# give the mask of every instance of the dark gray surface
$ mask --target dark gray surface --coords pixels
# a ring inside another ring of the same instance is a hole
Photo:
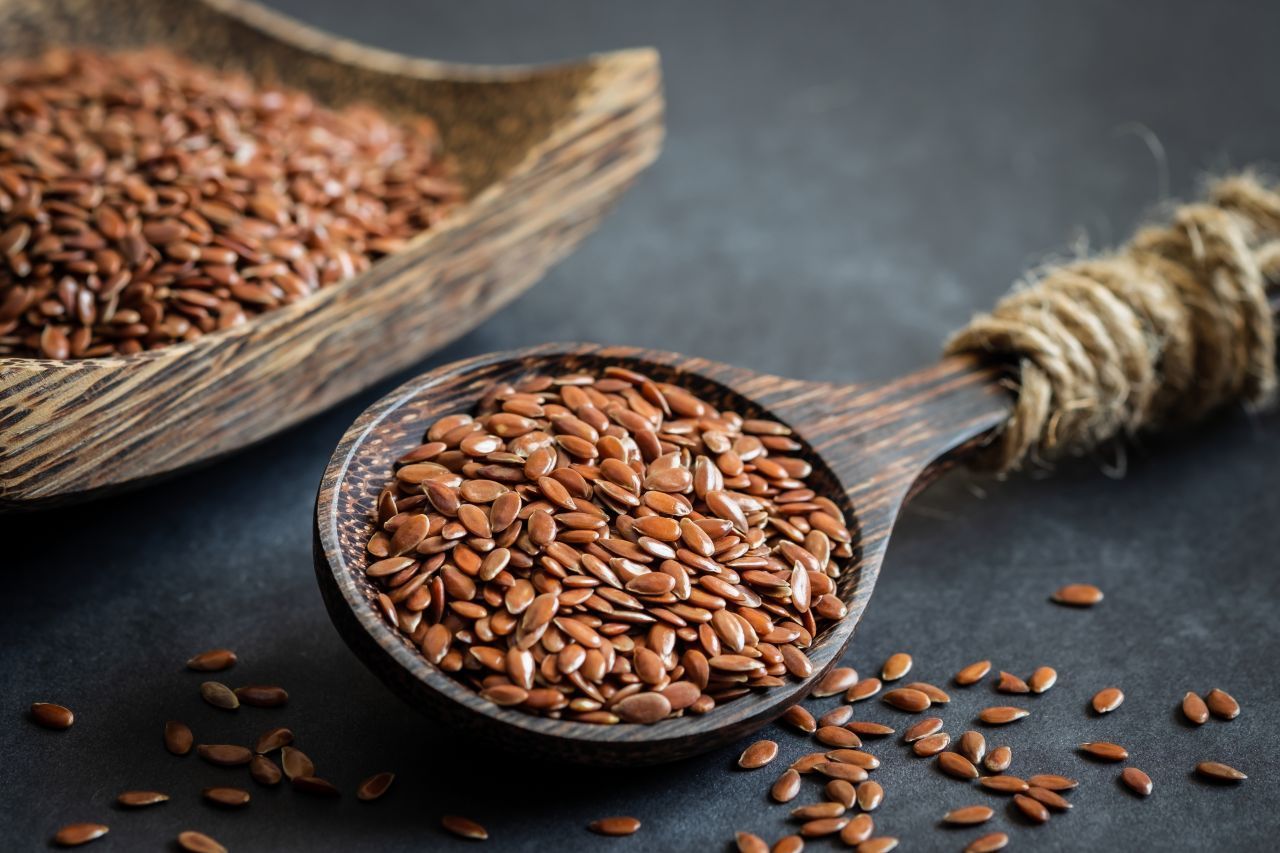
[[[1280,8],[1273,4],[1135,3],[765,3],[527,4],[289,0],[279,6],[323,27],[390,49],[464,61],[537,61],[623,45],[656,44],[664,53],[671,128],[665,154],[594,237],[528,296],[422,368],[461,356],[551,340],[589,339],[672,349],[786,375],[827,380],[885,378],[928,363],[947,333],[997,297],[1025,267],[1088,243],[1114,244],[1169,188],[1186,195],[1200,174],[1277,155],[1280,141],[1273,105]],[[0,521],[6,589],[0,611],[0,663],[9,724],[0,728],[0,849],[38,848],[65,821],[104,820],[113,833],[93,849],[156,850],[186,827],[205,829],[236,850],[465,850],[437,829],[442,812],[466,813],[490,827],[489,849],[722,850],[738,828],[776,839],[789,830],[785,807],[768,804],[764,792],[786,762],[812,747],[793,733],[771,728],[783,754],[768,770],[732,771],[738,747],[666,768],[603,773],[532,765],[513,754],[493,754],[423,720],[366,673],[332,630],[312,578],[310,532],[313,492],[332,446],[359,410],[396,383],[392,382],[212,469],[93,505]],[[1021,675],[1046,662],[1062,674],[1051,693],[1024,701],[1034,716],[991,737],[1015,748],[1014,773],[1062,772],[1083,780],[1072,812],[1036,829],[1008,814],[1005,801],[945,778],[893,741],[875,745],[887,798],[875,821],[910,850],[957,850],[979,832],[938,828],[946,809],[984,801],[1000,807],[991,828],[1011,831],[1015,849],[1266,849],[1274,845],[1280,687],[1274,674],[1279,420],[1236,414],[1191,434],[1148,444],[1132,454],[1127,480],[1107,480],[1092,463],[1066,467],[1047,479],[998,483],[954,474],[921,498],[904,517],[848,661],[869,672],[894,650],[914,653],[919,677],[943,683],[962,665],[984,656]],[[346,797],[331,803],[255,786],[239,773],[164,754],[159,741],[166,718],[188,720],[200,741],[249,741],[269,726],[286,723]],[[181,660],[215,644],[236,647],[243,661],[226,680],[279,682],[292,692],[288,709],[227,714],[203,706]],[[1141,802],[1117,786],[1118,767],[1082,761],[1072,747],[1091,738],[1122,742],[1155,781],[1155,796]],[[1174,713],[1182,693],[1220,685],[1245,705],[1239,720],[1190,729]],[[1048,604],[1048,593],[1067,580],[1096,581],[1108,594],[1101,607],[1082,613]],[[79,722],[69,733],[45,733],[21,718],[28,703],[43,698],[74,707]],[[199,802],[201,786],[242,779],[256,799],[244,813],[223,814]],[[1201,759],[1227,760],[1253,777],[1235,790],[1205,786],[1188,775]],[[994,695],[988,687],[959,690],[944,716],[954,737]],[[608,842],[584,831],[588,820],[621,812],[645,821],[639,836]],[[120,813],[111,804],[119,790],[165,789],[175,800],[145,813]],[[357,780],[385,768],[400,774],[387,799],[369,807],[350,795]],[[1104,720],[1085,713],[1089,695],[1110,683],[1126,690],[1125,706]],[[871,701],[857,716],[902,725],[907,718]],[[1166,157],[1154,158],[1137,126],[1157,137]],[[819,798],[814,782],[796,804]]]

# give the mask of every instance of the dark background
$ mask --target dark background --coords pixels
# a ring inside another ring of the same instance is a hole
[[[1153,205],[1194,192],[1199,176],[1277,156],[1280,136],[1274,108],[1280,5],[1190,2],[988,3],[539,3],[279,0],[279,7],[321,27],[385,48],[432,57],[483,62],[540,61],[647,43],[662,49],[669,101],[667,149],[597,233],[521,301],[419,368],[490,350],[573,338],[660,347],[815,381],[887,379],[935,359],[943,339],[1037,262],[1119,242]],[[236,850],[422,850],[466,847],[437,828],[442,812],[466,813],[490,828],[488,849],[723,850],[738,828],[775,840],[789,830],[785,809],[764,796],[783,766],[812,746],[790,731],[765,730],[783,745],[778,762],[752,774],[731,769],[741,745],[673,766],[605,772],[540,766],[441,730],[390,695],[351,655],[331,627],[313,580],[310,535],[314,490],[333,445],[358,412],[408,373],[218,466],[96,504],[1,520],[5,591],[0,611],[0,663],[8,724],[0,727],[0,849],[37,849],[64,822],[100,819],[113,829],[94,849],[158,850],[182,828],[202,828]],[[945,778],[891,740],[875,745],[888,798],[874,819],[909,850],[958,850],[979,832],[938,827],[947,809],[982,801],[1001,807],[988,828],[1010,831],[1016,849],[1261,849],[1274,847],[1280,685],[1275,677],[1280,420],[1236,412],[1189,434],[1146,442],[1131,454],[1128,477],[1116,482],[1091,461],[1007,483],[953,474],[919,499],[904,517],[847,661],[869,673],[895,650],[914,653],[918,677],[944,684],[958,667],[983,656],[1022,676],[1044,663],[1060,670],[1059,686],[1026,702],[1034,716],[992,736],[1014,747],[1013,773],[1060,772],[1082,779],[1073,811],[1035,828],[1006,812],[1006,801]],[[201,741],[252,741],[261,730],[284,723],[346,796],[334,803],[255,786],[240,773],[166,755],[159,742],[167,718],[186,719]],[[182,660],[215,645],[233,646],[243,659],[228,681],[281,683],[292,693],[287,709],[226,714],[204,706]],[[1155,795],[1142,802],[1117,785],[1119,767],[1083,761],[1073,745],[1094,738],[1120,742],[1155,780]],[[1182,693],[1219,685],[1245,707],[1237,721],[1188,728],[1175,712]],[[75,708],[78,724],[66,734],[41,731],[22,718],[29,702],[49,699]],[[218,813],[198,799],[201,786],[244,781],[255,801],[240,814]],[[1066,581],[1096,581],[1108,594],[1101,607],[1073,612],[1046,601]],[[994,695],[989,686],[960,691],[943,715],[954,737]],[[1204,785],[1189,773],[1204,758],[1236,764],[1252,778],[1233,790]],[[632,839],[602,840],[583,829],[592,818],[635,814],[645,825]],[[174,801],[144,813],[119,813],[111,803],[126,788],[160,788]],[[358,780],[385,768],[400,774],[388,797],[369,806],[350,795]],[[1100,720],[1084,710],[1093,691],[1114,683],[1129,696],[1121,710]],[[901,723],[903,716],[869,701],[857,717]],[[797,805],[820,797],[809,781]]]

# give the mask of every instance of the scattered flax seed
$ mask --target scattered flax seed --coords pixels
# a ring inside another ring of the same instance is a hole
[[[1059,794],[1044,788],[1036,787],[1029,787],[1025,794],[1050,808],[1060,811],[1066,811],[1072,809],[1072,804]]]
[[[291,744],[293,740],[293,733],[288,728],[278,727],[264,732],[257,741],[254,750],[257,754],[265,754]]]
[[[874,831],[874,820],[869,814],[860,814],[851,818],[850,822],[840,831],[840,841],[849,846],[858,845],[870,838]]]
[[[188,853],[227,853],[226,848],[211,837],[201,832],[189,830],[180,833],[177,839],[178,845]]]
[[[235,652],[228,649],[215,649],[202,652],[190,658],[186,663],[188,669],[203,672],[211,672],[227,670],[238,661]]]
[[[978,771],[970,761],[960,754],[953,752],[943,752],[938,754],[937,761],[939,768],[946,774],[958,779],[969,780],[980,778]]]
[[[852,783],[839,779],[831,779],[824,788],[824,793],[827,798],[847,809],[852,808],[856,800],[856,791]]]
[[[251,761],[253,754],[248,748],[231,744],[202,744],[197,747],[197,755],[209,763],[221,766],[237,766],[247,764]]]
[[[1028,681],[1028,685],[1033,693],[1040,694],[1044,693],[1055,685],[1059,674],[1051,667],[1043,666],[1036,669]]]
[[[1002,725],[1014,722],[1029,716],[1030,712],[1028,710],[1010,706],[996,706],[986,708],[979,712],[978,718],[981,722],[991,725]]]
[[[994,812],[990,807],[979,805],[974,805],[957,809],[946,813],[943,818],[944,823],[956,825],[975,825],[985,822],[994,816]]]
[[[912,682],[904,685],[904,689],[912,689],[924,693],[930,700],[932,704],[937,705],[948,704],[950,701],[950,695],[937,686],[927,682]]]
[[[165,723],[164,734],[164,743],[167,750],[174,755],[185,755],[190,752],[194,740],[193,735],[189,727],[182,723],[174,721],[169,721]]]
[[[1127,749],[1117,744],[1109,742],[1087,742],[1080,744],[1080,750],[1091,757],[1102,760],[1116,762],[1126,760],[1128,756]]]
[[[77,846],[90,842],[107,834],[109,829],[106,825],[94,823],[77,823],[65,826],[58,830],[53,839],[55,844],[66,847]]]
[[[277,686],[257,685],[237,687],[233,692],[242,704],[256,707],[270,708],[282,706],[288,702],[288,695],[285,690]]]
[[[249,793],[241,789],[229,787],[210,787],[203,790],[204,798],[218,805],[235,808],[242,807],[248,804],[251,798]]]
[[[637,818],[626,816],[616,816],[595,820],[588,826],[591,831],[601,835],[610,836],[624,836],[633,834],[641,828],[641,823]]]
[[[1203,725],[1209,718],[1209,710],[1204,700],[1193,692],[1187,692],[1182,700],[1181,708],[1186,719],[1196,725]]]
[[[820,727],[830,726],[843,726],[852,718],[853,708],[851,705],[838,705],[825,713],[817,722]]]
[[[388,772],[382,772],[363,780],[357,788],[357,797],[359,801],[369,802],[381,798],[388,790],[395,778],[395,774]]]
[[[929,708],[932,703],[927,694],[911,688],[897,688],[887,691],[881,698],[885,703],[899,710],[911,713],[919,713]]]
[[[280,783],[283,775],[281,769],[270,759],[263,755],[255,755],[250,762],[249,770],[251,777],[261,785],[272,786]]]
[[[929,717],[916,722],[905,731],[903,737],[904,742],[911,743],[941,731],[943,724],[943,719],[936,717]]]
[[[735,835],[736,850],[740,853],[769,853],[769,849],[767,843],[760,837],[752,833],[743,831],[739,831]]]
[[[883,665],[881,675],[882,681],[895,681],[906,675],[912,667],[913,661],[911,655],[904,653],[897,653],[890,656]]]
[[[1039,774],[1030,777],[1026,780],[1029,786],[1043,788],[1053,791],[1060,791],[1073,789],[1079,786],[1079,781],[1064,776],[1053,774]]]
[[[1013,694],[1024,694],[1030,692],[1030,688],[1026,682],[1019,677],[1004,671],[999,672],[999,679],[996,688],[998,692]]]
[[[892,727],[878,723],[866,721],[852,721],[844,726],[862,737],[882,737],[891,735],[896,732]]]
[[[999,746],[987,754],[983,762],[985,769],[994,773],[1001,773],[1008,769],[1012,761],[1012,751],[1010,747],[1006,746]]]
[[[841,817],[847,808],[836,800],[819,803],[803,806],[792,809],[790,816],[794,819],[806,821],[828,818]]]
[[[954,677],[955,683],[960,686],[969,686],[979,682],[990,672],[992,665],[991,660],[982,660],[963,667]]]
[[[1080,607],[1089,607],[1098,603],[1104,598],[1101,590],[1095,586],[1087,584],[1072,584],[1060,588],[1052,596],[1052,601],[1066,605]]]
[[[1037,823],[1046,823],[1049,819],[1050,815],[1046,806],[1037,800],[1024,794],[1014,794],[1014,803],[1018,810],[1028,818]]]
[[[291,780],[302,777],[314,776],[316,768],[314,764],[304,752],[292,746],[286,746],[282,748],[281,761],[284,773]]]
[[[1005,775],[993,775],[978,778],[978,782],[984,788],[1001,793],[1025,793],[1030,787],[1026,781],[1017,777]]]
[[[834,761],[817,764],[813,770],[827,778],[840,779],[854,783],[865,781],[869,775],[867,769],[854,764]]]
[[[847,667],[838,667],[831,670],[818,682],[811,694],[816,698],[822,698],[838,694],[847,691],[859,682],[857,670]]]
[[[873,811],[880,806],[884,798],[884,790],[880,784],[872,780],[868,780],[859,784],[856,790],[858,806],[865,812]]]
[[[826,763],[827,759],[824,752],[813,752],[805,755],[796,760],[790,767],[800,774],[805,774],[811,772],[819,765]]]
[[[822,818],[808,821],[801,826],[800,834],[806,838],[824,837],[838,833],[850,820],[846,817],[839,817],[835,818]]]
[[[802,733],[811,734],[817,730],[817,724],[811,712],[799,705],[794,705],[783,714],[783,721]]]
[[[42,702],[36,702],[31,705],[30,712],[31,719],[37,724],[44,728],[56,730],[70,729],[74,721],[74,714],[70,709],[58,704]]]
[[[912,744],[913,753],[917,756],[924,757],[931,757],[945,750],[950,743],[950,735],[944,732],[940,732],[923,737]]]
[[[957,751],[976,765],[981,762],[986,754],[986,739],[980,732],[969,730],[962,734],[957,743]]]
[[[1146,773],[1135,767],[1126,767],[1122,772],[1120,777],[1123,783],[1134,793],[1143,797],[1149,796],[1153,790],[1153,782]]]
[[[240,701],[235,692],[221,682],[207,681],[200,684],[200,693],[205,702],[215,707],[226,710],[234,710],[239,707]]]
[[[1242,781],[1248,778],[1244,773],[1228,765],[1218,762],[1208,761],[1197,764],[1195,770],[1201,775],[1212,781],[1232,783]]]
[[[1009,840],[1007,834],[1000,832],[994,832],[976,839],[964,848],[964,853],[994,853],[1005,848]]]
[[[1124,701],[1124,694],[1119,688],[1109,687],[1101,690],[1092,697],[1091,704],[1096,713],[1103,714],[1116,710]]]
[[[801,776],[797,770],[789,767],[770,788],[770,797],[777,802],[784,803],[791,801],[798,795],[801,785]]]
[[[117,796],[117,803],[123,807],[132,808],[138,808],[163,803],[170,799],[168,795],[160,792],[152,791],[126,791]]]
[[[887,853],[898,846],[899,841],[896,837],[884,836],[879,836],[867,840],[860,843],[856,849],[856,853]]]
[[[291,786],[298,791],[320,797],[337,797],[341,795],[337,787],[323,778],[312,776],[301,776],[291,779]]]
[[[770,763],[778,755],[778,744],[770,740],[761,740],[749,746],[741,755],[738,761],[738,767],[745,769],[758,769]]]
[[[1240,707],[1236,700],[1229,694],[1219,689],[1215,688],[1206,695],[1205,702],[1209,710],[1213,715],[1225,720],[1235,719],[1240,713]]]
[[[876,756],[858,749],[842,748],[827,752],[826,757],[832,761],[844,764],[850,764],[868,770],[872,770],[880,767],[880,761]]]
[[[877,678],[869,678],[859,681],[849,688],[845,697],[846,701],[853,702],[861,701],[869,698],[879,693],[882,687],[882,682]]]
[[[860,746],[861,742],[857,735],[850,730],[837,726],[826,726],[818,729],[815,733],[815,738],[821,743],[828,746],[844,748],[854,748]]]
[[[804,847],[804,841],[802,837],[798,835],[788,835],[778,840],[772,848],[771,853],[800,853]]]

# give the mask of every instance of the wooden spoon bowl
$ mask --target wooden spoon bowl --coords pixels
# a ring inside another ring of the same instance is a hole
[[[716,748],[760,728],[802,698],[843,653],[872,592],[895,519],[908,497],[1008,417],[1011,397],[1000,385],[998,372],[965,359],[951,359],[897,381],[876,385],[839,385],[790,380],[671,353],[590,345],[550,345],[530,349],[486,355],[440,367],[401,386],[367,409],[344,435],[327,467],[318,493],[315,534],[315,564],[322,593],[336,627],[357,656],[407,702],[438,720],[469,731],[500,746],[555,759],[602,765],[660,763]],[[842,505],[855,536],[855,555],[838,581],[838,594],[849,609],[846,617],[817,636],[806,652],[815,667],[812,677],[731,700],[702,716],[687,715],[650,725],[596,725],[539,717],[490,703],[466,685],[429,663],[406,637],[383,618],[376,604],[377,589],[365,577],[376,499],[390,479],[395,459],[419,445],[427,425],[447,414],[471,411],[487,387],[533,374],[600,370],[607,365],[623,365],[688,389],[713,404],[752,417],[771,417],[791,427],[813,469],[811,487]]]
[[[78,499],[174,472],[260,441],[404,367],[468,331],[527,288],[589,232],[636,174],[656,157],[662,135],[662,102],[658,56],[649,49],[623,51],[542,68],[465,66],[404,57],[334,38],[244,0],[0,0],[0,56],[31,55],[55,46],[78,45],[110,49],[163,45],[196,61],[301,89],[329,107],[368,102],[393,115],[427,114],[438,120],[446,149],[456,159],[469,199],[440,224],[353,278],[222,332],[132,356],[60,361],[0,356],[0,510]]]

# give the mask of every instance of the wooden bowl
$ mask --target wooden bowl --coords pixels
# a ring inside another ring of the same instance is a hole
[[[61,361],[0,357],[0,510],[79,498],[177,471],[263,439],[403,368],[468,331],[527,288],[589,232],[636,174],[656,157],[663,133],[659,62],[653,49],[627,50],[539,68],[465,66],[407,58],[326,35],[244,0],[0,0],[0,55],[32,54],[59,44],[122,48],[164,44],[202,63],[237,69],[310,92],[331,107],[362,100],[399,114],[425,112],[439,122],[447,149],[457,158],[469,201],[397,254],[381,259],[363,274],[226,331],[133,356]]]
[[[979,437],[1008,417],[1009,397],[995,373],[968,360],[952,359],[894,382],[871,386],[837,385],[789,380],[670,353],[589,345],[554,345],[487,355],[438,368],[399,387],[366,410],[343,436],[326,470],[318,493],[314,548],[318,580],[332,620],[355,654],[405,701],[440,721],[467,730],[499,746],[553,759],[601,765],[631,765],[671,761],[726,744],[761,727],[800,700],[844,652],[874,586],[893,523],[908,496],[948,465],[958,448],[973,446]],[[704,716],[686,716],[648,725],[605,726],[555,720],[497,706],[427,661],[407,638],[384,619],[375,602],[378,591],[364,576],[378,492],[390,481],[394,460],[419,445],[426,426],[446,413],[469,412],[488,386],[534,373],[592,371],[620,363],[691,390],[708,401],[750,417],[769,416],[790,425],[814,471],[808,479],[814,489],[840,503],[855,533],[855,555],[838,582],[838,594],[848,607],[848,616],[825,630],[806,651],[814,666],[812,678],[733,699]]]

